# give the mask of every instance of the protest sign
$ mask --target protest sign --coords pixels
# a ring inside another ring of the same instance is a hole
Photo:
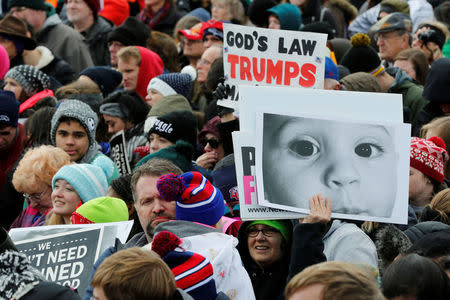
[[[369,122],[326,118],[302,114],[286,113],[262,113],[257,113],[256,142],[256,175],[261,179],[257,182],[258,198],[261,205],[305,213],[309,213],[309,199],[314,195],[319,193],[331,199],[332,217],[339,218],[403,224],[407,224],[409,171],[409,153],[410,125],[399,123],[373,123]]]
[[[227,88],[229,97],[223,100],[218,101],[218,105],[234,108],[238,107],[237,102],[239,95],[238,85],[269,85],[311,88],[323,88],[324,80],[325,58],[327,51],[326,43],[328,35],[316,33],[259,28],[223,23],[224,33],[224,68],[225,84]]]
[[[256,186],[256,172],[255,165],[256,161],[255,156],[255,135],[252,133],[240,131],[232,133],[237,180],[239,195],[240,216],[242,220],[280,219],[296,219],[306,216],[303,214],[269,207],[265,207],[258,204],[258,196]]]
[[[20,241],[15,243],[18,250],[26,255],[34,267],[43,274],[46,280],[76,289],[82,294],[89,283],[89,278],[92,271],[92,267],[99,255],[102,242],[104,228],[100,226],[88,228],[80,229],[67,233],[63,233],[27,240]]]
[[[111,156],[118,169],[120,174],[123,175],[130,174],[131,170],[126,150],[126,143],[123,129],[112,136],[110,140]]]

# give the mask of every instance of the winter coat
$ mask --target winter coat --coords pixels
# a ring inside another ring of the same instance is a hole
[[[324,246],[324,253],[328,261],[342,261],[357,264],[364,264],[373,267],[378,267],[378,258],[376,248],[371,239],[359,228],[354,224],[345,222],[338,220],[334,220],[330,228],[323,238]]]
[[[307,0],[306,8],[302,8],[302,20],[303,26],[315,22],[326,22],[330,24],[332,28],[337,28],[337,25],[332,13],[327,7],[321,5],[321,0]]]
[[[242,262],[250,277],[255,295],[257,300],[268,299],[283,299],[284,289],[287,282],[289,268],[289,264],[291,256],[290,247],[291,249],[291,242],[288,243],[285,248],[286,249],[281,260],[266,268],[262,269],[254,262],[249,253],[248,244],[247,228],[251,221],[245,221],[239,229],[238,236],[239,243],[237,248],[241,256]],[[291,222],[286,220],[286,222]]]
[[[76,79],[76,75],[74,70],[72,66],[64,60],[54,55],[51,50],[43,46],[39,46],[35,49],[41,52],[41,58],[38,63],[35,67],[43,72],[48,75],[51,79],[51,88],[54,92],[59,87],[55,87],[54,80],[57,80],[61,85],[65,85],[72,82]]]
[[[156,24],[154,26],[151,30],[162,32],[167,34],[171,36],[173,35],[173,30],[175,26],[179,19],[181,19],[186,13],[182,11],[178,11],[178,10],[174,4],[171,4],[169,11],[165,17],[165,18],[161,20]],[[144,14],[144,10],[142,10],[139,14],[137,18],[140,19],[141,14]]]
[[[356,7],[351,4],[348,0],[329,0],[324,6],[328,8],[333,16],[336,22],[336,37],[341,38],[349,38],[347,28],[351,21],[356,18],[358,12]]]
[[[409,119],[413,125],[418,114],[422,109],[422,108],[429,102],[422,97],[423,87],[412,82],[412,80],[405,72],[398,68],[389,68],[385,71],[390,75],[394,77],[394,81],[387,91],[389,93],[402,94],[403,102],[403,107],[409,111]]]
[[[84,42],[84,38],[76,31],[63,23],[57,14],[55,14],[47,18],[42,29],[37,34],[36,39],[39,44],[43,44],[54,52],[58,56],[62,58],[66,61],[73,67],[76,74],[78,74],[87,67],[94,66],[87,46]]]
[[[82,37],[83,35],[89,48],[90,55],[95,66],[105,66],[110,64],[110,53],[109,53],[107,37],[113,28],[111,24],[106,20],[102,17],[98,16],[91,27],[81,33]],[[73,27],[73,24],[67,21],[67,25]]]

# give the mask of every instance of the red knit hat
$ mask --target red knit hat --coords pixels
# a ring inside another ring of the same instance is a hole
[[[444,177],[444,164],[448,158],[448,154],[446,150],[446,146],[444,141],[439,137],[432,137],[427,140],[421,138],[413,137],[411,138],[410,159],[410,166],[420,171],[424,174],[442,184]]]
[[[85,2],[93,12],[93,13],[96,17],[100,9],[100,1],[98,0],[84,0]]]

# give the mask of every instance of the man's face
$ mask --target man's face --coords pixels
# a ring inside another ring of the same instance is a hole
[[[207,36],[203,38],[203,45],[205,49],[210,48],[213,44],[217,44],[221,46],[223,46],[223,41],[218,37],[211,34],[208,34]]]
[[[92,11],[84,0],[67,0],[66,3],[67,12],[67,16],[70,22],[74,23],[83,22],[93,15]]]
[[[2,127],[0,130],[0,150],[2,150],[9,146],[14,140],[17,131],[17,127],[7,126],[6,127]]]
[[[159,177],[157,176],[141,176],[136,183],[135,200],[135,205],[141,225],[149,239],[149,234],[152,234],[155,227],[159,224],[167,221],[176,219],[175,208],[175,201],[166,201],[161,198],[157,189],[156,184]]]
[[[380,57],[385,60],[389,62],[393,62],[397,54],[403,50],[410,48],[408,41],[408,36],[406,33],[401,35],[396,31],[392,31],[390,32],[383,32],[377,34],[377,45],[379,48]]]
[[[10,14],[15,17],[25,21],[33,27],[35,32],[37,32],[41,29],[46,18],[46,14],[45,11],[37,10],[26,7],[21,6],[21,7],[17,6],[10,8]]]
[[[111,64],[112,67],[117,67],[118,63],[118,59],[117,55],[118,51],[124,47],[125,47],[125,45],[118,41],[111,41],[109,44],[109,48]]]
[[[58,126],[56,131],[55,142],[57,147],[63,149],[70,157],[71,161],[75,162],[81,159],[87,152],[89,148],[89,138],[87,133],[83,126],[78,122],[73,120],[68,122],[61,122]]]
[[[201,57],[197,62],[197,70],[198,74],[197,81],[201,83],[205,82],[207,78],[208,73],[211,67],[211,65],[217,57],[219,57],[221,52],[221,48],[215,47],[211,47],[206,50]]]
[[[131,57],[128,62],[122,61],[124,60],[119,59],[118,64],[118,70],[122,73],[123,79],[123,85],[125,90],[128,91],[135,91],[137,86],[139,70],[139,66],[137,63],[137,59],[133,57]]]
[[[203,41],[201,39],[199,40],[191,40],[185,37],[183,49],[183,54],[187,57],[197,57],[201,57],[205,49],[203,45]]]

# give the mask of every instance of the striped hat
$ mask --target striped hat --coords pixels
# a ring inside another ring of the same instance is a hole
[[[224,200],[222,193],[215,187],[199,172],[188,172],[179,176],[172,173],[164,175],[157,180],[157,188],[162,198],[167,201],[176,201],[176,216],[177,220],[183,220],[202,223],[208,225],[215,226],[223,215],[225,207]]]
[[[95,198],[105,196],[108,186],[106,176],[101,168],[90,164],[70,164],[62,167],[54,176],[52,180],[52,189],[54,189],[56,180],[61,179],[66,180],[75,190],[83,203]]]
[[[177,287],[183,290],[196,300],[199,299],[203,300],[216,299],[217,294],[215,282],[213,275],[213,268],[210,262],[202,255],[188,251],[186,251],[180,247],[178,247],[182,242],[174,233],[167,231],[162,231],[155,236],[152,242],[152,250],[160,255],[163,260],[169,267],[174,275]]]

